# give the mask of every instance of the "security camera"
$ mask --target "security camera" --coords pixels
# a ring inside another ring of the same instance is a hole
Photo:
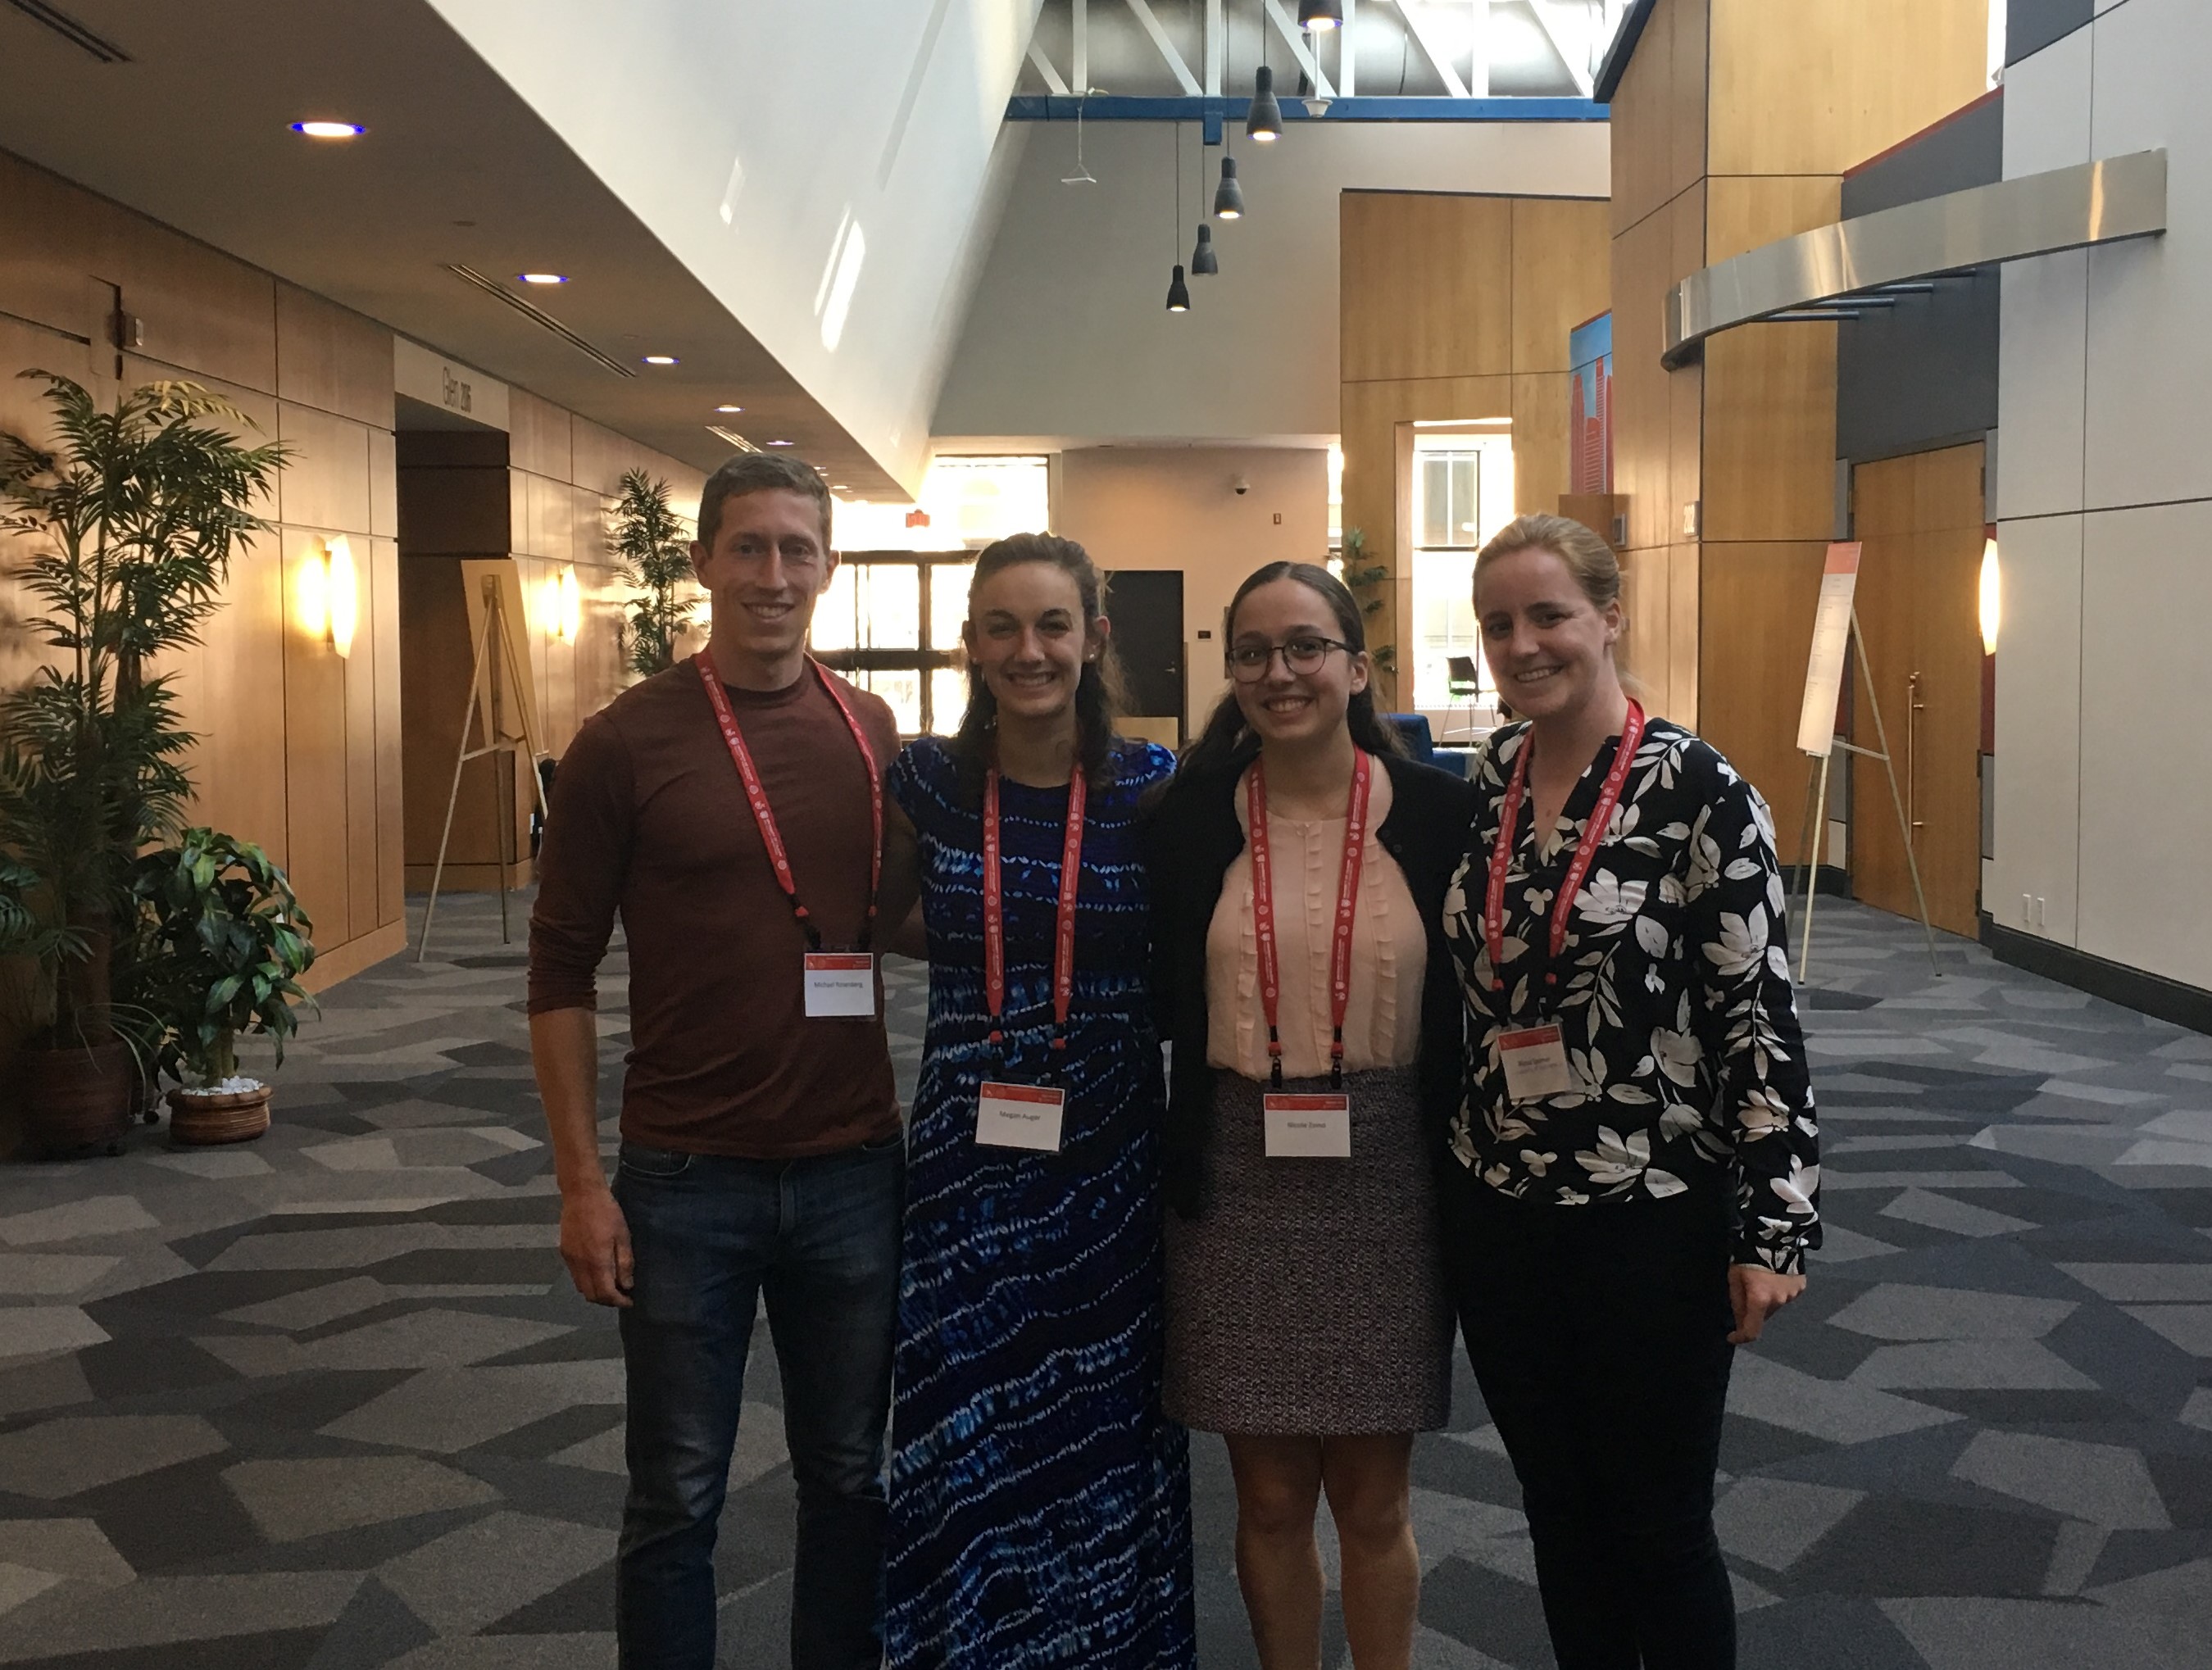
[[[1249,484],[1247,479],[1240,476],[1233,480],[1231,484],[1233,492],[1239,496],[1246,495],[1249,490]]]

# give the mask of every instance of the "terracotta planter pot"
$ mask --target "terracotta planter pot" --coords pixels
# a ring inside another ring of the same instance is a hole
[[[192,1145],[210,1145],[250,1140],[262,1135],[270,1126],[270,1088],[265,1085],[252,1090],[212,1094],[179,1088],[170,1090],[166,1098],[171,1110],[170,1130],[173,1142]]]
[[[94,1046],[49,1050],[27,1049],[19,1057],[27,1099],[28,1131],[33,1144],[52,1156],[101,1145],[112,1154],[120,1152],[120,1141],[127,1124],[136,1071],[129,1051],[122,1042],[114,1041]]]

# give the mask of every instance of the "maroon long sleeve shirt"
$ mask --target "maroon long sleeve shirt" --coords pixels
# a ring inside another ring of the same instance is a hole
[[[530,941],[529,1012],[597,1007],[595,975],[619,911],[629,947],[631,1039],[621,1105],[623,1137],[656,1148],[773,1160],[836,1151],[896,1133],[898,1108],[879,1002],[874,1018],[806,1018],[800,973],[806,940],[781,888],[698,674],[689,661],[638,683],[582,725],[559,765],[543,842]],[[836,704],[811,670],[785,690],[727,692],[789,853],[799,895],[830,950],[854,946],[863,932],[872,856],[869,784],[860,753]],[[895,721],[883,701],[839,681],[884,768],[898,747]]]

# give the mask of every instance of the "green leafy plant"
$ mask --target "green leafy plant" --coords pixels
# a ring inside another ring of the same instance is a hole
[[[1391,576],[1388,566],[1369,559],[1363,529],[1352,528],[1343,531],[1341,550],[1342,581],[1359,603],[1364,616],[1370,617],[1379,615],[1384,605],[1382,589]],[[1370,635],[1368,652],[1375,666],[1395,677],[1397,667],[1395,646],[1389,642],[1375,642]]]
[[[133,998],[163,1023],[155,1056],[159,1069],[182,1082],[204,1087],[219,1085],[237,1073],[236,1038],[243,1032],[271,1036],[278,1064],[299,1023],[295,1005],[313,1003],[296,981],[314,962],[311,921],[299,906],[283,874],[260,847],[211,829],[196,827],[185,831],[178,845],[146,854],[133,865],[131,891],[142,908],[140,953],[133,961]]]
[[[202,625],[219,607],[230,561],[248,538],[273,526],[252,510],[288,459],[283,445],[241,446],[234,431],[252,426],[241,411],[193,384],[162,380],[136,389],[104,413],[86,389],[65,377],[33,370],[22,375],[46,382],[56,446],[0,434],[0,530],[27,537],[31,552],[15,572],[34,609],[22,625],[52,653],[25,684],[0,699],[0,952],[34,960],[28,1019],[59,1045],[101,1044],[114,1034],[112,964],[118,941],[132,942],[132,869],[139,852],[174,835],[192,787],[183,759],[195,739],[179,721],[172,674],[149,671],[160,658],[199,642]]]
[[[648,676],[673,665],[677,641],[686,623],[690,604],[678,595],[678,587],[692,574],[689,531],[684,519],[671,508],[669,483],[651,478],[641,469],[624,473],[611,520],[609,545],[624,580],[633,589],[622,633],[625,663],[640,676]]]

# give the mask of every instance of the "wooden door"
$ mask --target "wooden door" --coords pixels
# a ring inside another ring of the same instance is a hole
[[[1931,919],[1936,927],[1971,937],[1976,932],[1980,856],[1979,743],[1983,661],[1977,614],[1978,580],[1984,536],[1984,447],[1978,443],[1863,465],[1855,471],[1855,531],[1864,546],[1857,594],[1858,619]],[[1917,916],[1911,876],[1888,778],[1878,761],[1856,759],[1852,765],[1849,863],[1855,896],[1887,911]],[[1865,678],[1854,668],[1850,735],[1862,748],[1881,747]]]

